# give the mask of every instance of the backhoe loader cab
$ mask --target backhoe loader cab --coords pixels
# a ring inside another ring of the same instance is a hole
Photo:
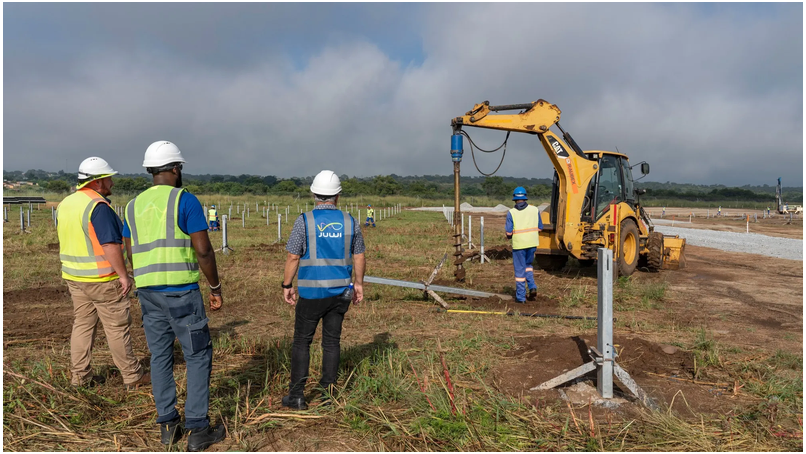
[[[583,151],[568,133],[559,126],[560,112],[558,107],[541,99],[533,103],[499,106],[490,106],[488,102],[478,104],[464,116],[452,119],[455,138],[465,126],[529,133],[537,136],[555,168],[550,205],[540,214],[544,229],[539,233],[540,241],[536,251],[536,262],[541,268],[555,270],[563,267],[571,255],[584,266],[595,263],[598,248],[611,248],[614,252],[618,274],[630,276],[638,266],[651,270],[681,267],[685,265],[683,254],[686,240],[675,237],[667,237],[654,230],[651,220],[640,204],[639,195],[642,191],[636,189],[628,157],[623,153],[597,150]],[[504,110],[524,110],[516,115],[492,114]],[[649,163],[640,162],[641,175],[649,174]],[[562,138],[549,129],[555,125],[562,134]]]

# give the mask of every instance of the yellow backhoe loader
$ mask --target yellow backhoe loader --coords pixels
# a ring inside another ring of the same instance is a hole
[[[685,239],[656,232],[650,218],[640,204],[639,193],[645,192],[635,188],[631,168],[627,156],[623,153],[595,150],[583,151],[559,125],[561,110],[556,106],[542,99],[532,103],[509,105],[491,106],[488,101],[475,105],[471,111],[452,120],[453,133],[451,154],[454,162],[455,199],[457,214],[459,210],[459,165],[463,151],[462,137],[467,135],[462,127],[474,127],[532,134],[537,136],[555,168],[550,205],[540,213],[543,224],[535,259],[538,266],[548,270],[558,270],[566,264],[569,256],[573,256],[584,266],[593,265],[597,256],[597,249],[604,247],[613,249],[619,275],[630,276],[639,265],[653,271],[685,267]],[[457,259],[456,279],[463,279],[464,271]],[[639,166],[643,175],[649,174],[649,164],[643,161]],[[549,129],[555,125],[561,131],[562,139]],[[493,112],[521,110],[518,114],[498,114]]]

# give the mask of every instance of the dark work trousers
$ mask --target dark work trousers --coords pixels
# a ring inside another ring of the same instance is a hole
[[[321,387],[325,388],[336,383],[337,379],[340,357],[340,339],[344,315],[348,311],[350,302],[342,300],[339,296],[320,299],[309,299],[299,298],[295,311],[295,324],[291,363],[290,396],[295,397],[303,397],[305,384],[308,378],[310,357],[310,346],[320,320],[322,320],[322,375],[319,383]]]
[[[151,355],[151,367],[152,389],[157,409],[157,423],[169,422],[179,416],[176,410],[176,384],[173,373],[174,359],[173,352],[175,338],[180,341],[187,370],[187,393],[185,405],[185,428],[196,429],[208,426],[209,389],[212,366],[212,346],[205,309],[204,302],[199,289],[188,290],[176,292],[162,292],[139,288],[138,293],[142,310],[145,335]]]

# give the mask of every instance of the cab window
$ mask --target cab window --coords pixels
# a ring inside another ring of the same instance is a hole
[[[623,201],[623,189],[622,176],[618,157],[606,155],[600,160],[600,166],[597,193],[596,210],[597,218],[601,216],[611,203],[617,203]]]
[[[624,181],[624,185],[625,193],[624,193],[626,200],[630,201],[634,201],[635,199],[634,184],[628,160],[622,158]]]

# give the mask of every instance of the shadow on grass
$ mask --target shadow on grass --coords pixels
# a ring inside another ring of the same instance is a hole
[[[211,408],[211,415],[218,413],[223,417],[229,419],[236,417],[238,406],[243,411],[248,393],[251,408],[262,401],[264,406],[279,407],[279,398],[287,393],[290,376],[290,365],[293,339],[287,337],[271,339],[252,343],[239,343],[230,349],[231,353],[214,353],[214,366],[210,392]],[[397,349],[397,344],[390,341],[391,335],[387,332],[376,334],[372,342],[341,349],[339,382],[343,383],[346,374],[350,373],[358,364],[367,359],[373,363],[383,356],[383,352],[392,349]],[[221,369],[216,366],[244,356],[250,357],[245,363],[233,369]],[[313,361],[319,361],[319,356],[312,355],[311,368],[314,376],[321,366]],[[305,397],[309,400],[319,394],[318,390]],[[309,383],[317,378],[311,375]],[[216,334],[223,337],[224,331]]]

